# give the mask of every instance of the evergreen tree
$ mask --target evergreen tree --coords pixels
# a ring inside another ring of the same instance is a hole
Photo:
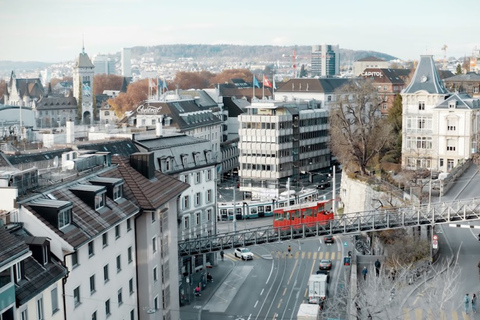
[[[387,151],[383,159],[383,160],[391,162],[397,163],[401,160],[402,137],[402,99],[401,95],[397,93],[395,97],[393,105],[389,112],[387,119],[388,123],[392,126],[392,132],[394,136],[391,150]]]
[[[456,70],[455,74],[458,75],[462,74],[462,68],[460,64],[458,64],[456,68]]]
[[[303,64],[302,63],[299,77],[302,78],[308,77],[307,76],[307,70],[305,69],[305,65]]]

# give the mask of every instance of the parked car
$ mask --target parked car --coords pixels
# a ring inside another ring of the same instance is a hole
[[[331,270],[332,266],[332,262],[331,260],[323,259],[320,261],[319,268],[321,270]]]
[[[329,236],[325,236],[324,239],[325,244],[333,244],[334,242],[334,237],[331,235],[327,235]]]
[[[247,248],[243,248],[236,248],[234,252],[235,256],[236,257],[240,258],[243,260],[252,260],[253,258],[253,253]]]
[[[325,189],[331,186],[331,185],[330,181],[323,181],[323,180],[317,185],[317,189]]]

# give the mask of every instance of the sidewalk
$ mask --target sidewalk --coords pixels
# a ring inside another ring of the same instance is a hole
[[[212,268],[205,269],[192,275],[192,283],[188,284],[184,283],[183,285],[185,294],[185,300],[181,302],[180,313],[181,320],[197,320],[201,319],[202,308],[206,305],[223,282],[231,272],[235,266],[234,262],[227,259],[223,261],[219,259],[216,265],[212,266]],[[196,285],[201,282],[203,273],[206,275],[207,271],[213,276],[213,282],[207,282],[205,287],[201,290],[201,296],[195,296],[193,292]]]

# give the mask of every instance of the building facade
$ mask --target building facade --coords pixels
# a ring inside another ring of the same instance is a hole
[[[387,69],[389,66],[389,62],[383,59],[372,56],[369,56],[355,61],[353,67],[353,75],[356,77],[361,76],[363,72],[364,74],[365,69]]]
[[[73,72],[73,94],[77,101],[79,110],[78,111],[77,118],[84,124],[93,124],[94,118],[93,106],[94,102],[94,92],[93,88],[94,72],[95,67],[88,56],[83,47],[75,64]]]
[[[323,45],[316,45],[312,46],[311,59],[311,70],[310,75],[314,77],[325,77],[339,75],[340,73],[340,60],[339,45],[329,45],[325,44]]]
[[[293,186],[299,182],[301,173],[321,170],[328,170],[330,166],[329,129],[328,111],[320,108],[319,104],[314,101],[285,102],[259,101],[247,108],[247,113],[239,115],[239,148],[240,152],[239,165],[240,191],[251,193],[252,198],[274,198],[279,196],[280,191],[285,189],[288,178],[292,177]]]
[[[479,124],[479,100],[471,97],[466,94],[450,93],[443,84],[439,76],[432,56],[426,55],[421,57],[412,80],[402,94],[403,111],[402,116],[403,125],[402,130],[403,139],[402,144],[402,166],[407,169],[427,169],[448,172],[461,162],[471,157],[473,153],[477,151],[477,143]]]
[[[468,72],[470,73],[457,75],[444,79],[445,85],[449,91],[454,92],[466,93],[472,97],[476,98],[480,98],[480,75],[473,72]]]

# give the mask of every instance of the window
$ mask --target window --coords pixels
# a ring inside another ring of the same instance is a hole
[[[109,266],[108,264],[104,266],[104,282],[108,282],[109,280]]]
[[[131,263],[132,263],[133,260],[132,247],[129,247],[127,250],[127,257],[129,265]]]
[[[153,224],[156,220],[156,212],[152,212],[151,215],[151,221]]]
[[[36,305],[37,307],[37,319],[39,320],[43,320],[45,319],[44,316],[43,302],[43,298],[39,298]]]
[[[76,251],[71,255],[72,263],[72,268],[74,268],[78,266],[79,265],[78,256],[77,252]]]
[[[127,219],[127,232],[130,231],[131,231],[131,219],[129,219],[131,218]]]
[[[101,193],[103,194],[99,194],[95,195],[95,210],[97,210],[103,208],[105,204],[105,193]]]
[[[158,280],[158,274],[157,267],[154,267],[153,270],[153,280],[156,281]]]
[[[103,248],[107,247],[108,245],[108,234],[106,233],[105,232],[102,236],[102,240]]]
[[[189,207],[189,197],[187,194],[184,198],[184,209],[188,209]]]
[[[118,304],[119,306],[123,304],[122,289],[122,288],[118,290],[117,294],[117,298]]]
[[[59,212],[58,217],[58,228],[61,229],[67,226],[71,223],[71,208],[67,209],[66,209]]]
[[[117,273],[121,271],[121,255],[118,255],[116,258]]]
[[[88,243],[88,251],[89,257],[92,257],[94,254],[94,242],[92,241]]]
[[[80,298],[80,286],[79,286],[75,288],[73,292],[74,302],[74,306],[76,307],[81,303]]]
[[[108,299],[105,303],[105,309],[106,315],[107,317],[111,315],[110,304],[110,299]]]
[[[200,213],[196,213],[196,225],[199,225],[200,223]]]
[[[55,312],[59,311],[58,302],[58,291],[56,287],[51,290],[51,298],[52,314],[57,313]]]
[[[130,320],[135,320],[135,315],[134,310],[131,310],[130,313]]]
[[[22,263],[24,262],[20,262],[15,264],[15,283],[17,283],[17,284],[21,281],[23,277],[23,273],[22,270],[23,268]]]
[[[122,198],[123,194],[123,186],[121,185],[117,186],[116,185],[113,189],[113,200],[116,200]]]
[[[91,320],[97,320],[97,313],[96,311],[93,313],[92,314]]]
[[[201,204],[201,194],[199,191],[197,194],[196,192],[195,201],[195,206],[200,206]]]
[[[206,198],[207,198],[206,202],[209,203],[213,202],[212,201],[212,190],[207,190],[207,194]]]
[[[153,253],[156,253],[157,251],[157,239],[158,238],[154,237],[152,239],[152,249]]]
[[[158,298],[158,296],[154,298],[154,309],[157,310],[159,309]]]
[[[195,183],[198,184],[201,182],[201,173],[199,172],[198,171],[195,175]]]
[[[133,279],[132,277],[129,281],[129,290],[130,294],[133,294],[134,292]]]
[[[211,181],[212,179],[212,172],[210,169],[206,171],[207,175],[207,181]]]
[[[21,317],[20,320],[28,320],[28,315],[27,310],[23,310],[21,313]]]
[[[116,239],[120,238],[120,225],[117,225],[115,228],[115,235]]]
[[[90,281],[90,293],[92,294],[96,291],[95,280],[95,275],[92,275],[90,278],[89,283]]]
[[[210,209],[209,209],[205,212],[207,212],[207,221],[211,221],[212,214],[212,210]]]
[[[184,219],[184,229],[187,230],[189,229],[189,218],[187,215]]]
[[[447,131],[455,131],[456,129],[456,120],[452,119],[447,119]]]
[[[425,102],[423,101],[419,101],[419,110],[425,110]]]
[[[455,151],[456,149],[456,144],[454,140],[452,139],[447,139],[447,145],[446,147],[447,151]]]

